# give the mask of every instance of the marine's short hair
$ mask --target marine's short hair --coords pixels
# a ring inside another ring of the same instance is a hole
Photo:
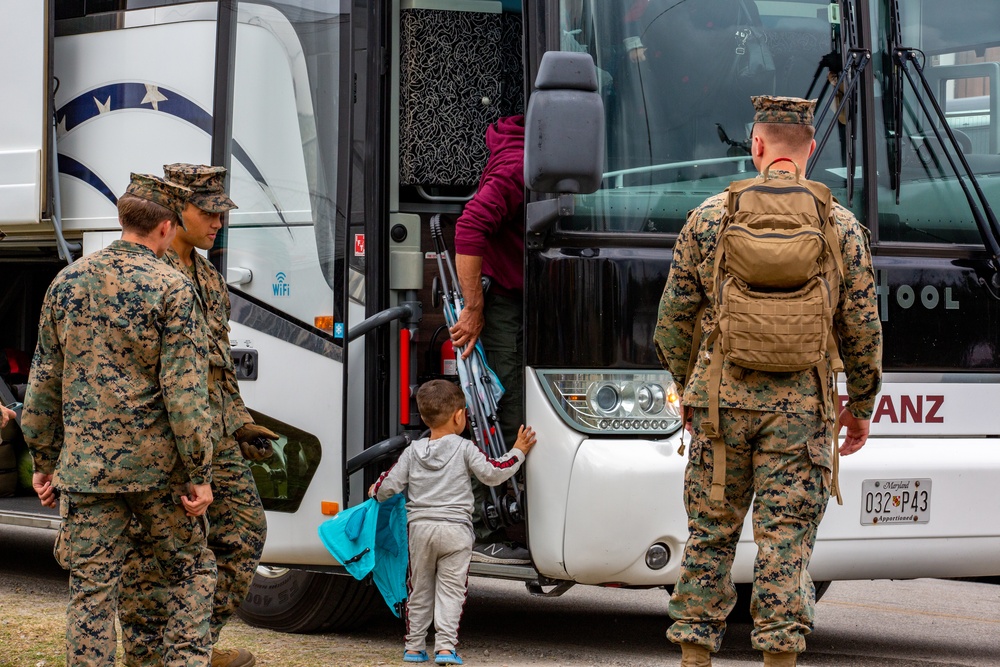
[[[417,405],[421,417],[425,424],[431,428],[435,428],[444,424],[452,414],[466,406],[466,399],[461,389],[453,383],[445,380],[437,379],[424,383],[419,389],[416,396]]]
[[[175,224],[180,224],[179,217],[175,211],[159,204],[129,193],[124,193],[118,200],[117,204],[119,221],[123,229],[145,236],[152,232],[164,219],[168,219]]]
[[[781,124],[761,123],[754,126],[754,132],[771,143],[797,149],[806,147],[814,137],[815,131],[813,125],[795,124]]]

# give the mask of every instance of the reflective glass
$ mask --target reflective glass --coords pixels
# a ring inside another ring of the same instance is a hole
[[[1000,115],[997,108],[1000,91],[1000,31],[997,24],[998,6],[994,0],[930,0],[899,2],[898,38],[893,43],[892,3],[883,5],[873,24],[876,88],[876,139],[878,152],[879,236],[881,241],[981,244],[982,240],[961,182],[974,193],[973,181],[966,176],[960,181],[956,173],[966,174],[945,130],[946,122],[975,179],[993,208],[1000,208]],[[905,48],[911,55],[905,70],[893,67],[893,47]],[[939,105],[944,118],[934,109],[933,100]]]
[[[324,330],[339,343],[344,313],[338,312],[343,279],[343,232],[338,232],[338,172],[346,136],[341,137],[342,51],[349,48],[345,37],[350,15],[340,10],[338,4],[303,0],[276,4],[239,2],[234,84],[231,174],[232,199],[240,206],[229,214],[228,273],[242,281],[232,287],[286,314],[290,319]]]
[[[747,148],[753,113],[751,95],[777,95],[828,99],[833,96],[826,64],[840,62],[841,20],[837,5],[824,0],[561,0],[560,45],[563,50],[586,51],[595,57],[607,121],[606,178],[599,193],[578,198],[577,216],[562,227],[590,231],[675,232],[680,230],[688,211],[732,181],[757,175]],[[827,183],[842,202],[847,203],[846,127],[830,112],[818,133],[835,123],[824,151],[814,159],[812,178]],[[857,167],[855,186],[860,193],[863,172]],[[855,193],[855,209],[862,198]]]

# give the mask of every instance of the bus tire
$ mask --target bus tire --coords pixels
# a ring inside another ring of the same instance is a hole
[[[313,572],[281,568],[262,567],[258,568],[247,597],[237,612],[240,618],[250,625],[288,633],[303,633],[346,630],[357,627],[370,619],[383,603],[377,588],[364,581],[358,581],[347,575]]]

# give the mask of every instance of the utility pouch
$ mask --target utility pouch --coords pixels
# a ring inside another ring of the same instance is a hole
[[[793,292],[754,290],[738,279],[731,277],[723,283],[720,302],[727,312],[726,327],[721,336],[724,356],[738,366],[759,371],[778,372],[803,371],[821,363],[826,352],[832,313],[831,293],[829,285],[824,278],[817,276],[805,286]]]

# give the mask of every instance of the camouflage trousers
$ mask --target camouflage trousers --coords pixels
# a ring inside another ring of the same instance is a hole
[[[113,667],[117,645],[115,626],[116,598],[123,565],[129,545],[127,534],[136,523],[148,537],[150,559],[155,558],[162,568],[161,597],[165,620],[161,638],[163,663],[167,667],[208,667],[212,645],[209,626],[212,594],[216,575],[213,555],[207,548],[203,520],[186,516],[182,507],[174,502],[172,491],[168,488],[144,492],[111,494],[64,492],[60,505],[63,522],[56,544],[56,559],[70,570],[70,601],[67,613],[67,665],[77,667]]]
[[[683,554],[680,576],[669,605],[669,614],[675,621],[666,634],[672,642],[699,644],[714,652],[720,649],[726,626],[725,620],[737,600],[730,572],[744,520],[753,500],[752,526],[758,550],[754,565],[754,582],[750,608],[755,622],[750,641],[757,650],[801,653],[814,622],[814,586],[807,571],[817,531],[830,495],[832,425],[820,415],[721,409],[720,420],[727,451],[725,502],[710,501],[713,466],[711,440],[701,432],[700,423],[707,415],[707,409],[695,409],[693,417],[694,436],[685,475],[685,500],[688,517],[689,536]]]
[[[250,470],[242,456],[235,440],[228,438],[219,443],[213,456],[212,469],[213,501],[207,511],[209,528],[208,547],[214,554],[218,573],[212,602],[211,623],[211,642],[217,642],[222,629],[246,597],[262,552],[266,535],[266,517]],[[123,633],[123,643],[128,667],[158,667],[162,664],[161,637],[168,619],[164,602],[165,591],[161,572],[155,561],[149,558],[150,544],[147,535],[132,534],[133,547],[126,562],[119,598],[119,616]]]

